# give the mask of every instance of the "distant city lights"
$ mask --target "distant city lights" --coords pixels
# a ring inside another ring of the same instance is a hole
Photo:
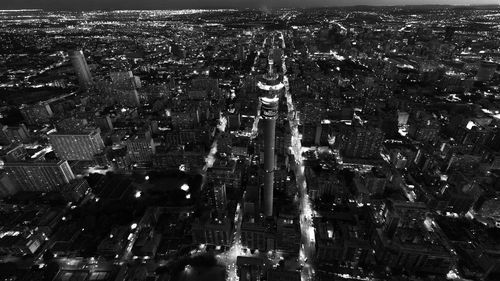
[[[500,168],[500,50],[496,38],[500,33],[500,7],[454,9],[444,6],[429,10],[384,7],[337,9],[272,8],[227,10],[117,10],[118,6],[94,11],[0,10],[4,33],[0,90],[4,90],[0,115],[0,211],[5,218],[0,230],[0,260],[36,277],[50,272],[53,262],[62,279],[115,277],[162,278],[164,273],[182,281],[209,279],[216,275],[228,281],[249,279],[332,280],[397,280],[417,278],[441,280],[491,279],[499,260],[496,235],[500,227],[500,200],[497,181]]]

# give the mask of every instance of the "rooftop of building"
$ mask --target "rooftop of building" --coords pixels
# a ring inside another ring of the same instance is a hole
[[[58,167],[68,162],[65,160],[54,160],[52,161],[48,160],[50,161],[30,161],[14,162],[10,162],[4,163],[5,168],[6,167]]]
[[[262,259],[258,257],[254,257],[238,256],[236,262],[237,266],[255,266],[260,267],[264,266],[264,263]]]

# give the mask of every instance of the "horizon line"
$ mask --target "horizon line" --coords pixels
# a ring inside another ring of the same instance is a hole
[[[18,12],[41,11],[66,11],[70,12],[89,11],[152,11],[185,10],[260,10],[263,8],[253,7],[242,7],[238,8],[225,6],[227,7],[184,8],[148,8],[140,9],[142,8],[124,9],[103,8],[85,9],[45,9],[41,8],[7,9],[0,9],[0,13],[7,12]],[[482,4],[434,4],[431,3],[427,4],[395,4],[391,5],[386,4],[382,5],[372,4],[339,5],[313,6],[308,7],[290,6],[264,7],[267,9],[275,10],[280,9],[307,9],[330,8],[344,8],[367,7],[381,8],[388,7],[423,7],[430,6],[453,7],[488,7],[492,6],[496,7],[500,7],[500,3]]]

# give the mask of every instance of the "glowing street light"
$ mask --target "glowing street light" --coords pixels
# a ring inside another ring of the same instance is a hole
[[[136,191],[134,195],[135,198],[140,198],[142,194],[142,192],[140,191]]]
[[[136,224],[138,223],[134,223],[131,225],[131,229],[133,230],[136,229],[138,225]]]
[[[192,198],[191,197],[190,193],[189,195],[188,193],[185,198],[188,199]]]
[[[147,181],[151,178],[149,176],[145,176],[145,180]]]
[[[184,184],[179,188],[182,190],[186,192],[189,191],[190,188],[188,184]]]

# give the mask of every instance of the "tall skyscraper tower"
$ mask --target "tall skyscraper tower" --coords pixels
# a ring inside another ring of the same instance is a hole
[[[274,64],[272,56],[273,52],[270,52],[268,59],[268,72],[259,78],[257,84],[259,91],[259,97],[261,105],[260,114],[264,124],[264,180],[263,203],[264,214],[267,216],[273,216],[273,188],[274,180],[275,158],[275,127],[278,114],[278,102],[284,88],[283,77],[274,71]]]
[[[64,133],[55,133],[48,136],[49,140],[57,156],[64,160],[92,160],[95,154],[101,153],[104,148],[104,143],[101,137],[100,132],[96,130],[93,130],[88,132]]]
[[[80,86],[84,89],[88,89],[92,83],[92,76],[89,68],[83,53],[80,49],[80,51],[75,50],[70,52],[70,57],[71,61],[79,80]]]
[[[24,161],[20,162],[11,162],[5,163],[4,169],[12,180],[21,190],[28,191],[51,191],[55,190],[60,186],[66,184],[75,179],[75,177],[67,161],[60,160],[59,162],[28,162]]]

